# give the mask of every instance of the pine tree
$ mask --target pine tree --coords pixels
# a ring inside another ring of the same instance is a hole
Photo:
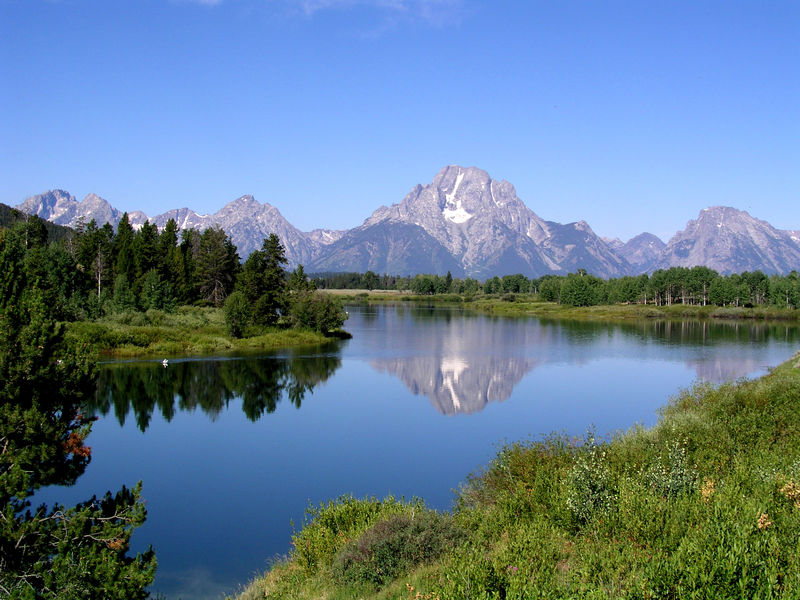
[[[129,222],[127,213],[124,213],[118,225],[113,247],[114,259],[114,270],[115,276],[122,275],[131,283],[135,277],[135,263],[133,246],[134,238],[134,232],[132,227]]]
[[[145,598],[156,567],[152,550],[134,557],[126,556],[132,530],[144,521],[145,511],[139,499],[140,486],[67,508],[59,505],[32,508],[30,498],[42,486],[72,484],[85,471],[92,451],[84,442],[92,421],[82,410],[82,403],[94,390],[94,366],[90,358],[65,343],[61,327],[54,318],[52,305],[46,301],[38,278],[32,278],[25,268],[25,232],[17,229],[0,233],[0,596],[26,598],[98,597],[111,598]]]
[[[202,298],[217,307],[222,306],[226,298],[231,292],[235,284],[239,268],[239,258],[235,246],[225,232],[219,227],[207,228],[200,237],[198,254],[195,260],[196,267],[195,274],[197,283]]]
[[[241,273],[239,286],[246,299],[253,307],[253,319],[256,324],[263,325],[275,325],[287,307],[286,273],[283,267],[287,262],[284,250],[277,235],[273,233],[263,241],[261,250],[255,251],[246,260]]]

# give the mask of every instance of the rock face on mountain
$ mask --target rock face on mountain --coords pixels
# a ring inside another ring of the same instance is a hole
[[[580,267],[604,277],[618,276],[627,273],[628,265],[599,238],[585,222],[562,225],[541,219],[517,197],[513,186],[505,181],[494,181],[485,171],[472,167],[449,166],[439,172],[431,184],[415,186],[403,201],[390,207],[381,207],[370,216],[358,230],[363,246],[356,254],[368,253],[369,241],[381,236],[381,230],[395,229],[401,224],[417,226],[446,250],[458,266],[449,270],[481,279],[492,276],[523,272],[531,277],[555,272],[566,273]],[[411,244],[406,244],[414,253],[403,258],[413,272],[441,272],[441,267]],[[322,257],[313,266],[329,264],[329,257],[346,249],[352,253],[356,240],[346,236],[322,250]]]
[[[768,274],[789,272],[800,267],[800,238],[794,232],[777,230],[766,222],[753,218],[747,212],[728,207],[717,206],[704,209],[696,220],[689,221],[686,228],[671,239],[655,264],[655,268],[668,268],[672,266],[706,266],[724,274],[760,270]]]
[[[666,244],[652,234],[643,233],[626,242],[599,238],[585,221],[561,224],[541,219],[520,200],[510,182],[493,180],[486,172],[474,167],[449,166],[441,170],[428,185],[416,185],[400,203],[378,208],[360,227],[345,231],[318,229],[305,233],[292,226],[273,205],[258,202],[250,195],[241,196],[212,215],[201,215],[187,208],[173,209],[149,219],[161,229],[171,217],[181,229],[219,226],[230,235],[243,259],[261,246],[264,239],[275,232],[283,242],[290,268],[302,263],[308,272],[335,271],[367,271],[403,275],[433,273],[484,279],[490,276],[521,273],[531,278],[551,273],[564,274],[582,269],[604,278],[643,273],[669,267],[704,265],[723,273],[761,270],[767,273],[785,273],[800,269],[800,231],[780,231],[740,210],[723,207],[707,208]],[[94,219],[99,225],[108,222],[116,226],[123,214],[97,195],[89,194],[80,202],[64,190],[53,190],[28,199],[15,208],[58,224],[73,226]],[[128,214],[134,228],[149,220],[146,214],[136,211]]]
[[[41,218],[57,224],[72,227],[78,226],[80,222],[87,223],[94,219],[100,226],[107,222],[116,227],[123,214],[104,199],[94,194],[88,194],[80,203],[70,194],[62,190],[53,190],[29,198],[15,208],[29,214],[35,214]],[[129,214],[129,221],[135,228],[140,226],[149,219],[142,211],[134,211]]]
[[[219,226],[231,237],[238,250],[240,257],[244,258],[254,251],[261,249],[263,240],[273,233],[277,234],[285,248],[287,259],[291,265],[306,264],[315,254],[319,244],[290,224],[275,207],[267,203],[261,204],[251,195],[244,195],[229,203],[213,215],[200,215],[187,208],[168,211],[150,220],[162,229],[170,218],[174,218],[180,229],[196,228],[202,230],[214,226]]]
[[[445,273],[449,270],[454,276],[463,277],[463,271],[460,265],[441,244],[418,225],[399,222],[390,222],[378,227],[359,227],[345,233],[340,239],[326,247],[320,248],[320,255],[306,266],[307,272],[338,272],[342,271],[388,273],[402,275],[409,275],[421,272]],[[420,270],[421,265],[425,266],[426,270]]]
[[[628,262],[636,273],[646,272],[651,270],[652,266],[658,261],[666,245],[661,239],[654,235],[649,233],[643,233],[631,239],[618,250],[618,254]]]
[[[151,218],[139,211],[129,212],[129,221],[136,229],[149,219],[161,229],[170,218],[174,218],[180,230],[194,228],[201,230],[218,225],[230,235],[237,247],[240,256],[244,258],[254,250],[260,249],[264,239],[271,233],[276,233],[284,245],[290,265],[305,263],[311,260],[320,244],[298,230],[288,222],[274,206],[259,203],[250,195],[245,195],[229,203],[212,215],[200,215],[188,208],[173,209]],[[17,207],[20,211],[39,216],[54,223],[75,227],[82,221],[86,224],[93,219],[100,225],[107,222],[116,227],[123,213],[95,194],[89,194],[80,202],[63,190],[55,190],[29,198]]]

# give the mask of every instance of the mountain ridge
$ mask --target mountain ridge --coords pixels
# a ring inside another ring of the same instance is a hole
[[[416,184],[399,203],[380,206],[357,227],[347,230],[317,229],[304,233],[287,221],[276,207],[246,194],[232,200],[215,213],[202,215],[187,207],[172,209],[151,218],[137,210],[127,215],[134,228],[148,220],[161,228],[173,217],[180,229],[219,226],[231,236],[243,258],[261,247],[262,240],[274,232],[282,239],[290,266],[304,264],[306,271],[372,271],[404,275],[450,272],[456,276],[483,278],[520,272],[530,277],[548,274],[564,274],[582,269],[605,278],[649,272],[665,267],[705,265],[722,273],[761,270],[767,273],[785,273],[800,268],[800,231],[780,230],[737,209],[719,206],[706,208],[681,231],[677,232],[667,243],[647,232],[625,241],[598,237],[586,221],[563,224],[542,219],[517,196],[514,186],[505,180],[496,180],[477,167],[450,165],[440,170],[429,184]],[[28,198],[15,208],[61,225],[75,226],[94,219],[99,223],[117,224],[123,213],[97,194],[89,194],[80,202],[66,191],[57,189]]]

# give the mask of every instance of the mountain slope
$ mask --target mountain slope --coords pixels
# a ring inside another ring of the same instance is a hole
[[[658,261],[667,245],[661,239],[654,235],[649,233],[643,233],[631,239],[620,248],[618,252],[631,266],[638,273],[649,271],[654,264]]]
[[[450,271],[454,276],[463,277],[463,271],[459,264],[441,244],[418,225],[396,222],[390,222],[381,225],[363,226],[349,231],[335,242],[322,249],[320,255],[306,266],[307,272],[342,271],[387,273],[405,275],[427,272],[443,273]]]
[[[171,210],[150,219],[161,229],[170,218],[174,218],[180,229],[195,228],[202,230],[214,226],[219,226],[230,236],[237,247],[240,257],[245,258],[252,252],[261,248],[264,239],[272,233],[277,234],[284,246],[290,266],[308,263],[314,255],[319,244],[306,236],[286,220],[278,209],[268,203],[261,204],[251,195],[244,195],[229,203],[213,215],[200,215],[187,208]]]
[[[364,226],[376,227],[390,223],[405,223],[417,225],[444,246],[459,263],[466,274],[478,278],[520,272],[532,276],[571,270],[575,264],[605,277],[627,273],[628,265],[597,237],[585,223],[562,225],[542,220],[517,197],[514,187],[508,182],[494,180],[484,171],[474,167],[465,168],[453,165],[440,170],[431,184],[415,186],[402,202],[388,207],[382,206],[365,221]]]
[[[767,273],[785,273],[800,269],[800,231],[782,231],[731,207],[710,207],[666,244],[652,234],[643,233],[626,242],[599,238],[585,221],[564,224],[543,220],[520,200],[510,182],[494,180],[482,169],[452,165],[441,170],[428,185],[416,185],[400,203],[378,208],[360,227],[345,231],[318,229],[304,234],[287,221],[275,206],[259,203],[250,195],[241,196],[213,214],[201,215],[188,208],[173,209],[149,219],[161,228],[173,217],[180,229],[219,226],[230,235],[243,259],[259,247],[268,235],[275,232],[283,242],[290,268],[302,263],[308,271],[367,271],[396,274],[446,273],[483,279],[496,275],[522,273],[531,278],[551,273],[564,274],[582,269],[604,278],[641,273],[674,266],[704,265],[723,273],[761,270]],[[116,226],[123,213],[95,194],[89,194],[80,203],[65,190],[54,190],[27,199],[16,208],[58,224],[74,226],[91,220]],[[132,225],[137,228],[149,217],[135,210],[128,215]]]
[[[80,203],[71,195],[63,190],[56,189],[29,198],[15,208],[29,214],[36,214],[41,218],[57,224],[76,228],[81,222],[89,223],[93,218],[100,227],[107,222],[116,227],[120,220],[123,213],[102,198],[94,194],[88,194]],[[133,211],[128,214],[130,224],[137,228],[149,219],[142,211]]]
[[[800,238],[792,232],[775,229],[769,223],[753,218],[747,212],[728,207],[715,206],[702,210],[697,219],[688,222],[686,228],[670,239],[654,268],[668,268],[672,266],[707,266],[723,274],[760,270],[768,274],[789,272],[800,267]]]

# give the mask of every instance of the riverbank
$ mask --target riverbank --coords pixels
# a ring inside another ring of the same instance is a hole
[[[658,423],[650,429],[635,428],[601,444],[589,435],[580,443],[557,436],[504,446],[487,467],[469,478],[459,492],[452,514],[434,513],[419,502],[345,498],[311,509],[305,526],[294,533],[292,554],[236,596],[240,600],[259,598],[395,599],[526,598],[682,598],[800,598],[800,443],[800,353],[757,380],[715,386],[703,384],[681,393],[663,409]]]
[[[612,321],[646,319],[686,319],[800,321],[800,310],[786,309],[769,306],[741,307],[725,307],[675,304],[666,306],[631,304],[602,305],[583,307],[573,307],[551,302],[540,301],[534,294],[474,295],[443,294],[439,295],[416,295],[408,292],[377,290],[323,290],[347,302],[387,303],[392,302],[418,302],[432,304],[458,305],[469,309],[500,316],[534,316],[542,318],[597,320]]]
[[[132,312],[105,318],[97,321],[68,323],[66,327],[66,336],[76,341],[90,345],[102,356],[123,358],[152,356],[167,357],[262,351],[319,346],[330,342],[332,338],[306,329],[263,328],[241,338],[233,338],[227,334],[223,310],[214,308],[184,306],[171,313],[154,310],[143,312]]]

